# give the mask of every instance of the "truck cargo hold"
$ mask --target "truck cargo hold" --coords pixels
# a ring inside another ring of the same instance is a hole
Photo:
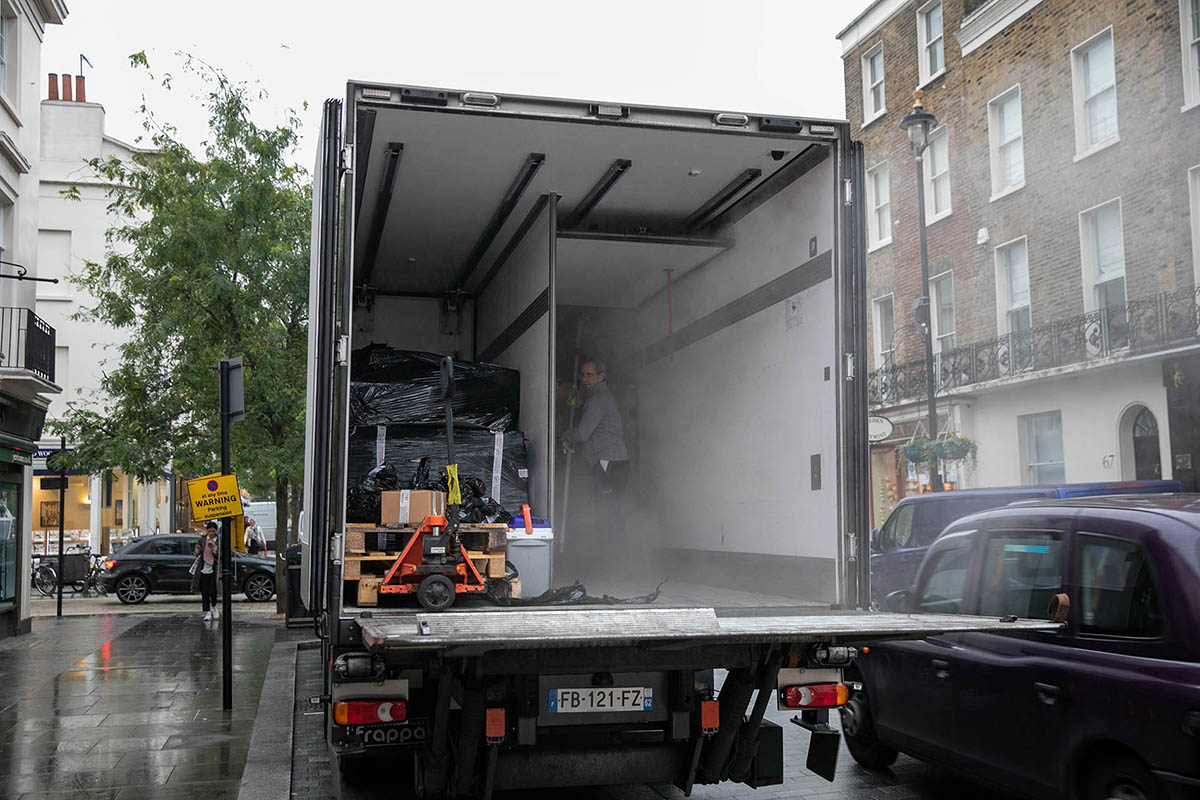
[[[1046,628],[1043,623],[865,613],[868,557],[862,155],[846,122],[512,96],[384,84],[349,83],[346,101],[326,102],[314,197],[303,592],[323,638],[328,737],[341,769],[363,754],[393,751],[399,781],[418,781],[426,796],[489,795],[494,789],[664,780],[683,788],[730,779],[760,786],[781,781],[782,739],[762,723],[763,709],[805,669],[831,687],[861,643],[946,630]],[[354,428],[354,385],[365,372],[349,353],[372,344],[501,366],[517,377],[527,503],[549,525],[538,533],[556,586],[582,579],[589,595],[638,596],[666,581],[653,604],[611,608],[502,606],[465,596],[446,612],[428,613],[401,596],[364,609],[342,586],[346,570],[367,568],[373,555],[347,552],[349,491],[373,461],[377,430]],[[591,458],[585,446],[568,458],[560,439],[592,395],[575,385],[589,362],[588,381],[602,373],[621,422],[629,479],[622,490],[608,472],[621,458]],[[838,743],[825,706],[805,709],[796,721],[814,735],[808,765],[831,775]],[[405,703],[406,720],[350,722],[349,709],[386,700]],[[836,699],[845,693],[826,688],[787,695]]]

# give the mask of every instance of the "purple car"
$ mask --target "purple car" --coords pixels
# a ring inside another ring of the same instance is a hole
[[[1084,800],[1200,798],[1200,494],[1095,497],[1067,500],[1038,500],[976,514],[954,522],[926,554],[912,589],[895,592],[884,601],[888,610],[1048,618],[1049,600],[1066,593],[1070,604],[1062,631],[1016,636],[966,633],[872,646],[848,676],[852,695],[841,716],[850,754],[867,768],[887,768],[901,751],[1026,796],[1080,798]]]

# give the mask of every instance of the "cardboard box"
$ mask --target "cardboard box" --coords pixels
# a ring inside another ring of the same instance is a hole
[[[400,490],[381,492],[381,525],[417,525],[428,515],[444,515],[446,508],[446,493],[429,490]]]
[[[362,606],[378,606],[379,588],[382,583],[382,578],[364,576],[359,579],[357,594],[357,605]]]

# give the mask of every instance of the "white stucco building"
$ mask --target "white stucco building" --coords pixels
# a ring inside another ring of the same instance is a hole
[[[55,369],[63,393],[52,401],[47,419],[55,419],[71,402],[103,407],[100,383],[108,362],[115,363],[120,355],[116,349],[127,334],[97,323],[72,318],[92,304],[92,297],[68,280],[82,271],[86,262],[101,262],[106,258],[108,228],[117,220],[108,212],[110,184],[89,167],[90,159],[115,157],[130,162],[146,157],[150,152],[106,135],[104,106],[89,101],[69,75],[48,75],[49,97],[41,102],[42,169],[39,196],[38,254],[42,276],[60,278],[59,284],[38,283],[36,302],[38,314],[56,328]],[[105,552],[134,533],[171,529],[171,479],[165,475],[154,484],[139,484],[116,470],[105,475],[70,475],[64,511],[65,542],[91,545],[93,552]],[[35,488],[34,546],[48,534],[52,551],[57,546],[57,516],[39,513],[42,502],[55,509],[59,492]],[[44,438],[34,473],[45,473],[44,456],[60,447],[57,439]]]
[[[59,392],[54,371],[54,329],[34,314],[36,283],[15,278],[38,276],[38,191],[40,151],[41,46],[49,26],[62,24],[68,12],[63,0],[3,0],[0,4],[0,262],[0,367],[0,638],[31,630],[29,569],[34,515],[32,461],[50,397]]]

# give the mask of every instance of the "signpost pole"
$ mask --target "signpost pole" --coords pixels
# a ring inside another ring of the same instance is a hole
[[[232,530],[229,517],[223,517],[222,522],[221,553],[222,599],[223,710],[232,710],[232,646],[231,595],[232,591],[231,544]],[[231,458],[230,447],[230,361],[224,359],[220,365],[221,475],[229,475]]]
[[[65,500],[65,492],[67,480],[65,469],[60,468],[59,477],[59,500],[58,551],[57,590],[57,617],[62,617],[63,585],[65,566],[64,540]],[[65,453],[66,449],[66,440],[64,435],[60,440],[60,452]]]

